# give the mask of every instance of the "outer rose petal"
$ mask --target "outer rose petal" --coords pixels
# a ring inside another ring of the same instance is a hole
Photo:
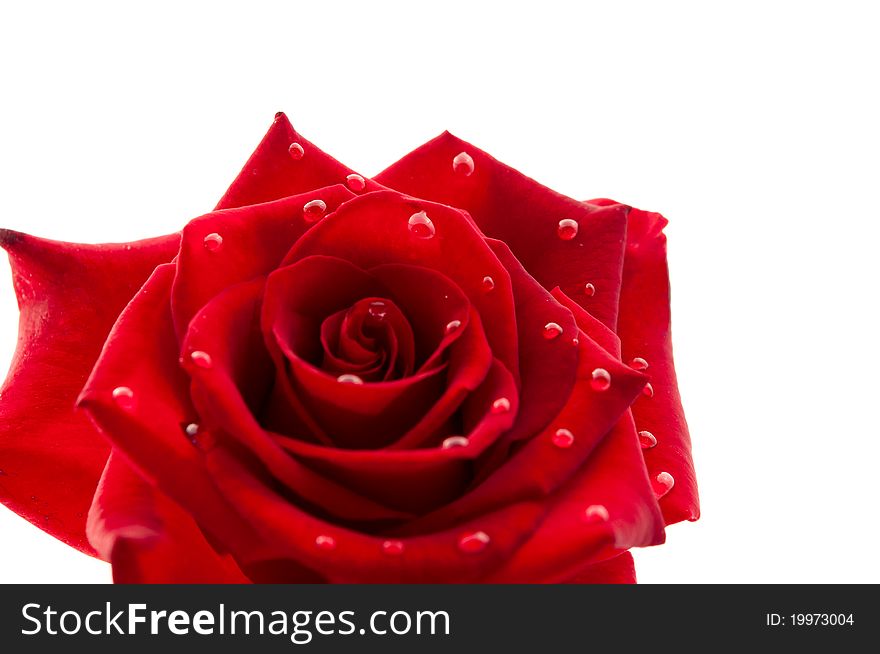
[[[36,525],[66,543],[90,554],[92,550],[85,537],[86,514],[110,449],[85,415],[74,411],[74,403],[119,312],[158,264],[171,260],[177,250],[178,234],[127,244],[85,245],[51,241],[0,229],[0,244],[8,250],[21,313],[18,345],[0,398],[0,501]]]
[[[603,207],[591,206],[555,192],[491,157],[486,153],[446,132],[412,152],[375,177],[376,182],[417,197],[454,206],[468,211],[485,235],[505,242],[528,272],[546,288],[561,287],[604,323],[613,327],[616,321],[626,227],[626,207],[620,205]],[[455,173],[452,159],[461,152],[467,152],[474,160],[474,171],[468,176]],[[570,240],[562,240],[557,233],[559,220],[574,219],[579,225],[576,236]],[[594,297],[584,294],[585,283],[592,283],[596,289]]]
[[[588,566],[573,576],[565,580],[564,583],[575,584],[633,584],[637,582],[633,558],[628,551],[602,562]]]
[[[90,541],[101,556],[112,564],[114,583],[248,583],[248,579],[228,555],[221,555],[208,543],[199,527],[181,508],[146,482],[128,464],[122,455],[115,451],[109,457],[89,513],[88,532]]]
[[[261,203],[335,184],[345,184],[347,177],[354,172],[320,150],[295,131],[284,113],[279,112],[269,130],[215,209],[224,209]],[[303,149],[303,156],[299,159],[292,158],[289,149],[293,142],[299,143]],[[366,179],[364,188],[357,192],[367,192],[383,188],[371,180]]]
[[[636,401],[632,410],[638,429],[651,431],[657,437],[658,445],[645,451],[645,460],[652,478],[662,472],[670,472],[676,484],[659,502],[668,524],[688,520],[696,520],[699,516],[699,500],[691,450],[691,442],[677,386],[671,342],[670,292],[666,250],[666,238],[662,231],[667,222],[660,214],[632,209],[629,215],[619,326],[624,362],[636,357],[644,358],[649,364],[646,374],[650,375],[653,397],[643,396]],[[596,204],[614,203],[610,200],[592,200]]]

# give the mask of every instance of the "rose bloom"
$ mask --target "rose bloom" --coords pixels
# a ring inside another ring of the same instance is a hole
[[[699,517],[696,484],[672,360],[664,217],[608,200],[576,201],[552,191],[446,132],[371,179],[359,176],[302,138],[281,113],[215,210],[188,223],[181,233],[127,244],[87,245],[55,242],[10,231],[0,231],[0,241],[9,253],[21,314],[18,346],[0,399],[0,497],[5,505],[71,546],[110,562],[118,582],[631,582],[636,579],[629,548],[662,543],[666,524]]]

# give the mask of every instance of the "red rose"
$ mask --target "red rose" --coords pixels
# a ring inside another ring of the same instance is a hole
[[[634,581],[630,547],[662,543],[666,524],[699,515],[689,439],[677,392],[670,342],[664,218],[607,200],[579,202],[555,193],[448,134],[436,138],[371,180],[358,176],[304,140],[281,113],[216,210],[189,223],[180,234],[135,243],[97,246],[58,243],[4,230],[0,237],[10,255],[21,312],[19,345],[0,402],[0,494],[5,504],[61,540],[112,562],[116,581],[453,582]]]

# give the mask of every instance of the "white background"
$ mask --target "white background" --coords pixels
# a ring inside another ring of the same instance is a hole
[[[0,20],[0,221],[4,226],[68,241],[121,241],[170,232],[213,206],[270,124],[274,111],[284,109],[304,136],[368,176],[446,128],[559,191],[580,198],[609,196],[668,216],[676,355],[682,395],[691,427],[704,514],[701,522],[671,527],[667,545],[636,553],[640,579],[646,582],[880,582],[877,468],[880,456],[877,292],[878,187],[880,150],[877,23],[869,2],[736,2],[726,10],[708,2],[451,2],[436,3],[332,2],[261,3],[251,0],[234,11],[219,3],[149,3],[138,13],[127,3],[4,3]],[[108,567],[66,548],[6,510],[0,510],[0,581],[108,581]],[[16,336],[17,313],[6,261],[0,261],[0,366],[9,363]]]

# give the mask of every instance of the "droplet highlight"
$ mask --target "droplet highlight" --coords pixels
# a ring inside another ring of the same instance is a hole
[[[190,355],[190,358],[194,365],[203,369],[209,369],[212,367],[213,363],[211,356],[206,352],[198,350],[194,350]]]
[[[135,399],[134,394],[131,388],[124,386],[114,388],[111,395],[114,402],[122,409],[128,411],[134,409]]]
[[[387,305],[384,301],[379,300],[371,302],[367,310],[368,316],[376,321],[383,321],[387,316],[388,310]]]
[[[551,340],[556,338],[561,335],[563,330],[561,326],[557,323],[553,322],[549,322],[543,326],[543,337],[547,340]]]
[[[337,544],[335,538],[329,535],[324,534],[318,535],[315,539],[315,544],[317,548],[326,551],[331,551],[335,549]]]
[[[654,390],[652,385],[649,381],[642,389],[642,394],[647,397],[650,398],[654,396]]]
[[[361,175],[355,174],[351,174],[346,177],[346,183],[349,189],[355,192],[359,192],[364,190],[366,186],[365,179]]]
[[[597,391],[605,391],[611,386],[611,376],[609,372],[602,368],[597,368],[592,371],[590,384],[592,388]]]
[[[484,531],[477,531],[465,534],[460,537],[458,543],[458,549],[465,553],[471,554],[478,553],[486,549],[490,542],[490,537]]]
[[[561,428],[555,431],[551,439],[553,444],[557,447],[563,449],[569,449],[574,443],[575,438],[573,434],[569,429]]]
[[[673,487],[675,482],[673,476],[669,473],[664,471],[659,473],[652,481],[653,490],[657,499],[661,498],[670,492]]]
[[[649,364],[644,358],[638,357],[634,357],[630,363],[630,367],[634,369],[639,371],[647,369]]]
[[[203,241],[205,249],[210,252],[214,252],[218,251],[221,247],[223,243],[223,238],[220,234],[216,233],[210,233],[204,237]]]
[[[313,223],[321,219],[325,214],[327,207],[326,203],[322,200],[316,199],[306,203],[303,207],[303,215],[306,222]]]
[[[200,426],[196,423],[189,423],[185,428],[185,432],[190,438],[194,438],[198,435],[200,430]]]
[[[445,335],[449,335],[453,333],[458,330],[461,326],[461,320],[452,320],[446,325],[445,330]]]
[[[590,523],[596,523],[607,522],[610,516],[606,507],[600,504],[589,505],[584,511],[583,516],[585,522]]]
[[[356,375],[352,374],[342,374],[337,377],[337,381],[338,383],[354,385],[363,385],[364,383],[363,379]]]
[[[400,555],[404,552],[405,546],[402,540],[385,540],[382,544],[382,550],[384,554],[394,556]]]
[[[584,294],[588,297],[592,297],[595,295],[596,291],[594,284],[590,283],[586,283],[584,287]]]
[[[487,275],[482,280],[481,284],[483,292],[489,292],[495,289],[495,282],[492,277]]]
[[[468,438],[461,436],[453,436],[445,439],[442,443],[442,450],[466,447],[470,444]]]
[[[563,219],[559,221],[557,228],[557,234],[560,239],[567,241],[574,239],[577,235],[579,227],[577,221],[570,219]]]
[[[475,167],[473,158],[466,152],[461,152],[453,158],[453,171],[457,174],[465,177],[470,176],[473,172]]]
[[[643,430],[638,432],[638,436],[640,444],[642,449],[650,449],[656,446],[658,442],[656,437],[649,431]]]
[[[491,410],[491,414],[500,414],[508,412],[511,408],[511,404],[508,398],[502,397],[495,400],[492,405]]]
[[[408,229],[417,237],[423,239],[431,239],[435,234],[435,228],[433,223],[427,215],[425,211],[419,211],[408,218]]]
[[[303,158],[304,154],[304,149],[302,145],[297,142],[290,143],[288,150],[289,154],[293,160],[299,160]]]

